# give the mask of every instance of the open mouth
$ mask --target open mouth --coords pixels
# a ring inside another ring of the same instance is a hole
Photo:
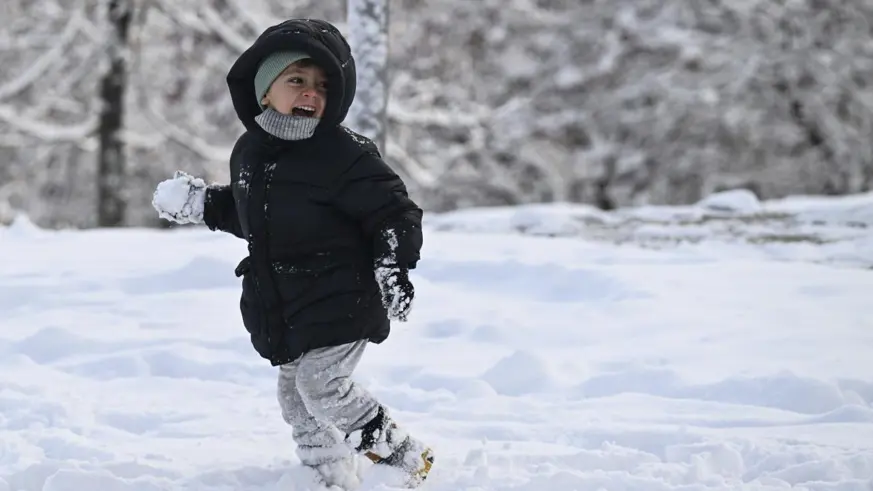
[[[299,116],[308,117],[312,117],[316,114],[316,109],[314,106],[306,105],[297,106],[292,109],[292,115]]]

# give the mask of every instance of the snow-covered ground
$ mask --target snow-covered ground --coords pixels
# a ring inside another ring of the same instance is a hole
[[[413,275],[419,296],[409,323],[396,325],[388,342],[370,348],[357,377],[393,409],[398,419],[437,450],[437,462],[425,489],[445,491],[642,491],[751,490],[872,491],[873,475],[873,281],[872,198],[861,197],[832,200],[799,199],[760,204],[737,195],[714,197],[735,207],[648,208],[607,214],[566,206],[470,211],[429,218],[423,262]],[[147,230],[43,231],[21,221],[0,230],[0,491],[320,490],[298,464],[275,398],[276,372],[253,353],[237,312],[239,284],[232,271],[245,249],[242,240],[197,228]],[[369,468],[362,490],[391,490],[392,475]]]
[[[737,190],[712,195],[694,206],[660,207],[647,206],[604,212],[590,206],[575,204],[550,204],[488,209],[463,210],[427,218],[436,230],[496,233],[508,233],[543,236],[574,237],[600,242],[635,245],[655,249],[671,248],[707,242],[709,250],[721,255],[752,257],[873,268],[873,193],[840,197],[796,197],[760,202],[749,191]],[[749,243],[759,246],[750,249]]]

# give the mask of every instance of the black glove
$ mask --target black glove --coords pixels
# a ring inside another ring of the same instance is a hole
[[[411,308],[414,295],[414,288],[409,278],[407,269],[394,266],[381,265],[376,267],[375,271],[376,277],[382,296],[382,302],[387,311],[389,318],[405,322]]]

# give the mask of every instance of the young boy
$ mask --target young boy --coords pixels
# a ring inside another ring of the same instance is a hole
[[[409,473],[411,485],[419,484],[427,475],[433,461],[432,451],[398,427],[385,407],[350,378],[369,342],[380,343],[389,336],[390,319],[406,321],[415,292],[408,275],[420,259],[422,210],[410,199],[403,181],[385,164],[373,142],[341,126],[356,93],[355,64],[346,40],[333,25],[320,20],[296,19],[269,28],[236,61],[226,76],[233,105],[247,131],[237,141],[230,158],[230,185],[209,185],[182,172],[158,185],[153,202],[161,217],[180,223],[205,223],[210,229],[224,231],[247,240],[249,254],[235,270],[242,277],[241,314],[255,350],[279,369],[278,397],[283,417],[290,424],[301,462],[318,470],[326,485],[355,488],[354,453],[365,455],[375,463],[398,467]]]

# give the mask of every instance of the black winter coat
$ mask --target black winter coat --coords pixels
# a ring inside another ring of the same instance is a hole
[[[420,258],[422,210],[409,198],[405,185],[381,158],[375,144],[341,125],[355,96],[355,65],[348,45],[336,28],[326,22],[313,20],[291,20],[267,29],[230,69],[227,80],[235,110],[247,130],[237,141],[230,157],[231,184],[208,188],[203,218],[209,229],[226,231],[247,240],[249,254],[236,269],[237,276],[242,276],[241,315],[256,351],[275,366],[293,361],[308,350],[366,339],[378,344],[387,338],[391,327],[374,274],[375,259],[395,254],[398,267],[412,269]],[[278,49],[306,50],[327,72],[329,87],[324,115],[312,138],[289,142],[269,135],[253,120],[261,111],[254,93],[254,75],[261,59]],[[397,237],[396,250],[385,238],[385,231],[391,229]]]

